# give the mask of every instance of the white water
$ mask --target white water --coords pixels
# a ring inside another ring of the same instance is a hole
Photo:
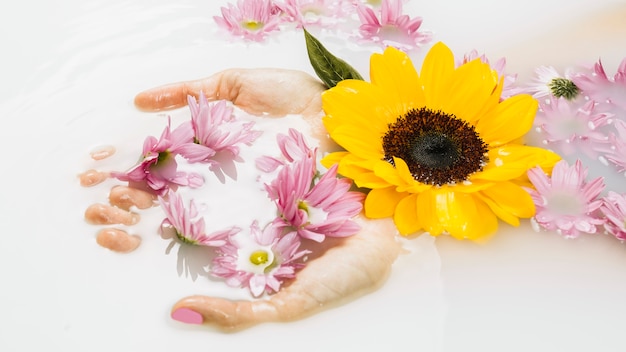
[[[226,349],[245,350],[283,346],[299,351],[318,351],[321,343],[332,350],[360,348],[437,351],[619,350],[626,290],[624,246],[605,236],[566,240],[551,234],[533,232],[527,224],[515,229],[502,225],[502,230],[487,246],[425,236],[405,242],[410,252],[399,259],[388,282],[380,290],[342,306],[295,323],[264,325],[232,335],[175,323],[168,318],[170,306],[181,297],[194,293],[223,294],[222,282],[184,276],[184,268],[198,264],[180,262],[189,255],[167,251],[169,242],[150,234],[151,227],[137,228],[145,240],[136,252],[122,256],[100,248],[94,241],[95,228],[82,222],[82,211],[96,199],[106,199],[106,187],[81,189],[75,176],[90,166],[89,151],[100,145],[115,145],[119,153],[98,165],[116,166],[137,158],[145,134],[159,135],[165,120],[163,115],[137,112],[131,99],[139,91],[159,84],[202,77],[228,67],[279,67],[300,69],[311,73],[300,33],[285,33],[266,44],[230,44],[217,37],[212,19],[226,1],[61,1],[56,3],[29,1],[9,4],[0,16],[3,51],[0,72],[0,115],[5,123],[0,132],[4,146],[0,221],[5,227],[0,264],[4,289],[0,293],[0,349],[9,351],[36,350],[83,351],[151,351]],[[597,26],[598,37],[578,41],[554,26],[573,23],[593,6],[584,1],[527,2],[479,1],[409,2],[410,13],[424,16],[424,26],[459,53],[475,48],[495,56],[507,54],[510,68],[526,75],[543,59],[562,66],[573,57],[594,61],[602,52],[611,73],[618,60],[615,39]],[[368,51],[356,53],[327,37],[328,47],[366,74]],[[563,36],[567,46],[545,50],[551,36],[538,34],[545,29]],[[618,1],[604,1],[592,5],[601,10]]]

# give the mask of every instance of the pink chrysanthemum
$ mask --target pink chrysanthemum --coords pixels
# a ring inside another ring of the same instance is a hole
[[[265,292],[270,293],[278,291],[284,280],[294,278],[296,271],[305,266],[299,259],[311,252],[307,250],[299,250],[300,240],[295,232],[283,234],[284,228],[270,224],[261,230],[256,221],[251,225],[249,234],[244,232],[230,237],[227,243],[218,249],[218,255],[213,261],[211,269],[212,275],[225,279],[227,284],[232,287],[248,287],[253,297],[259,297]]]
[[[268,33],[279,30],[279,24],[282,22],[280,9],[270,0],[237,0],[237,7],[229,3],[227,8],[222,6],[221,10],[222,16],[215,16],[213,17],[218,26],[228,31],[234,35],[252,41],[260,41],[264,40]]]
[[[204,218],[198,212],[197,207],[194,201],[190,200],[188,209],[184,203],[182,197],[175,192],[169,191],[165,197],[159,196],[158,199],[167,217],[162,222],[161,227],[172,227],[175,231],[178,239],[187,244],[218,247],[224,245],[229,237],[242,230],[234,226],[224,230],[217,231],[207,234]]]
[[[288,17],[289,21],[297,23],[299,27],[303,27],[318,26],[326,28],[332,27],[349,15],[345,10],[344,0],[285,0],[284,4],[277,4]]]
[[[602,199],[602,205],[600,208],[601,212],[604,214],[606,221],[604,225],[606,231],[618,239],[623,241],[626,240],[626,195],[617,193],[612,191],[609,191],[607,196]]]
[[[264,172],[271,172],[275,170],[279,167],[296,160],[300,160],[305,158],[314,157],[316,153],[316,149],[308,146],[304,137],[301,133],[294,129],[290,128],[287,135],[283,134],[277,134],[277,142],[281,153],[281,157],[264,156],[260,157],[256,160],[256,165],[258,169]]]
[[[198,187],[202,185],[204,181],[200,175],[196,173],[188,173],[177,170],[178,164],[175,157],[180,154],[186,154],[192,145],[193,137],[193,132],[190,123],[184,123],[179,126],[173,131],[171,131],[171,122],[168,117],[168,123],[158,140],[152,136],[148,136],[144,141],[141,161],[135,166],[126,172],[111,172],[112,176],[122,181],[127,181],[136,183],[145,184],[157,194],[164,194],[170,187],[183,186]]]
[[[234,119],[233,107],[223,100],[210,104],[204,94],[201,91],[198,101],[192,96],[188,96],[188,105],[191,111],[191,123],[193,131],[193,141],[198,147],[193,150],[187,150],[184,156],[191,162],[206,162],[212,165],[220,164],[215,160],[211,158],[221,152],[228,152],[235,159],[240,153],[239,144],[250,145],[260,136],[261,132],[253,130],[254,122],[249,122],[243,123]]]
[[[599,217],[598,210],[603,202],[598,197],[604,188],[603,178],[600,177],[586,183],[587,170],[578,159],[571,168],[565,160],[561,160],[554,167],[550,178],[538,167],[528,171],[528,176],[535,189],[528,190],[536,207],[536,215],[532,220],[534,224],[551,231],[556,231],[566,237],[576,237],[583,233],[588,233],[592,234],[597,232],[597,227],[605,222]]]
[[[419,30],[422,24],[422,17],[411,18],[403,13],[402,0],[382,0],[380,8],[380,18],[376,13],[373,8],[362,4],[357,4],[357,12],[361,23],[359,30],[362,39],[376,43],[384,47],[391,46],[404,51],[408,51],[421,46],[431,40],[432,34]]]
[[[581,99],[571,102],[563,98],[556,98],[552,95],[546,103],[541,103],[534,123],[541,135],[544,143],[554,145],[562,154],[569,155],[581,151],[592,157],[596,156],[597,151],[604,150],[609,141],[606,133],[603,129],[611,123],[613,115],[609,113],[597,112],[595,102]]]
[[[612,104],[626,110],[626,58],[624,58],[619,66],[615,75],[611,78],[608,77],[600,60],[594,65],[592,72],[588,74],[584,73],[580,73],[572,77],[573,82],[590,98],[598,102]]]
[[[355,234],[361,228],[351,219],[362,211],[363,193],[350,191],[351,181],[345,178],[337,179],[337,169],[336,165],[331,168],[316,182],[316,163],[315,158],[305,158],[284,166],[280,171],[275,180],[266,186],[270,198],[274,200],[280,215],[279,222],[296,230],[301,237],[320,242],[324,240],[325,236],[336,237],[343,237]]]

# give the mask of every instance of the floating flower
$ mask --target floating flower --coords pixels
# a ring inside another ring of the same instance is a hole
[[[224,245],[229,237],[239,232],[241,229],[237,227],[233,227],[207,234],[204,217],[199,214],[197,207],[194,201],[190,199],[189,207],[185,207],[182,197],[175,192],[169,191],[166,197],[159,196],[159,202],[167,217],[162,222],[161,227],[170,227],[174,228],[177,238],[182,242],[188,244],[218,247]]]
[[[551,231],[556,231],[566,237],[577,237],[582,233],[592,234],[597,232],[597,226],[602,225],[604,221],[599,217],[598,210],[603,203],[598,197],[604,188],[603,178],[599,177],[590,182],[586,182],[587,170],[578,159],[570,168],[566,160],[561,160],[554,167],[550,178],[539,168],[534,168],[528,171],[528,176],[535,189],[529,191],[535,204],[537,212],[533,220],[540,226]]]
[[[536,99],[553,96],[557,98],[563,98],[567,100],[572,100],[577,97],[580,92],[580,90],[570,78],[568,73],[564,76],[560,75],[554,67],[550,66],[542,66],[535,69],[536,76],[533,80],[533,83],[528,85],[524,90],[526,92],[533,95]]]
[[[595,156],[597,150],[603,150],[609,141],[606,132],[602,129],[611,123],[613,115],[609,113],[596,112],[596,102],[583,100],[572,102],[563,97],[559,98],[551,96],[547,102],[540,104],[540,109],[536,117],[535,124],[544,138],[544,142],[555,146],[562,154],[570,155],[581,150],[591,157]]]
[[[604,156],[608,161],[617,166],[619,172],[623,172],[626,171],[626,122],[622,120],[615,120],[613,123],[614,128],[617,133],[617,136],[614,132],[609,134],[609,147],[605,151],[606,154]]]
[[[242,123],[235,120],[233,113],[233,107],[224,100],[220,100],[213,104],[210,104],[204,94],[200,92],[198,101],[192,96],[188,96],[188,105],[191,111],[191,123],[193,130],[193,140],[197,148],[184,154],[185,157],[191,162],[206,162],[214,165],[219,163],[211,158],[217,153],[222,152],[228,152],[235,158],[240,154],[239,144],[251,145],[262,132],[253,130],[254,122],[250,122]]]
[[[281,12],[271,0],[238,0],[237,5],[229,4],[227,8],[222,6],[221,10],[222,16],[215,16],[213,17],[218,26],[228,31],[234,35],[253,41],[260,41],[264,40],[268,33],[278,30],[281,22]]]
[[[600,208],[601,211],[604,215],[606,220],[604,226],[606,231],[618,239],[623,241],[626,240],[626,195],[617,193],[612,191],[609,191],[607,196],[602,199],[602,204]]]
[[[558,155],[544,149],[520,144],[519,140],[532,126],[538,103],[529,95],[523,94],[501,101],[502,81],[487,64],[477,59],[456,67],[452,51],[442,43],[438,43],[427,53],[419,76],[406,54],[394,48],[387,48],[383,54],[372,54],[370,74],[372,83],[348,79],[323,93],[324,123],[330,135],[345,151],[328,154],[321,163],[328,167],[338,162],[338,173],[352,179],[357,186],[371,189],[366,198],[364,208],[366,216],[372,218],[392,217],[401,234],[407,235],[423,229],[434,236],[446,232],[457,238],[479,239],[496,232],[498,218],[512,225],[519,225],[519,218],[531,218],[536,211],[531,198],[521,185],[527,170],[537,165],[548,170],[559,160]]]
[[[378,17],[375,11],[369,6],[361,4],[357,4],[357,11],[361,24],[359,28],[359,33],[364,40],[373,42],[379,44],[383,47],[391,46],[405,51],[414,49],[430,41],[432,36],[430,33],[419,30],[422,24],[422,18],[418,17],[412,18],[402,13],[402,0],[382,0],[380,8],[380,17]]]
[[[231,237],[225,245],[218,248],[218,256],[212,261],[211,274],[217,277],[224,278],[229,286],[236,287],[248,287],[253,297],[259,297],[265,292],[270,293],[278,291],[284,280],[294,278],[296,271],[305,265],[297,260],[311,252],[306,250],[299,250],[300,240],[295,231],[283,235],[283,228],[269,223],[262,231],[256,221],[251,225],[249,233],[242,233]]]
[[[278,158],[269,156],[262,156],[256,160],[256,166],[262,171],[267,172],[271,172],[275,170],[280,166],[299,160],[306,158],[314,157],[316,154],[316,149],[308,146],[304,137],[301,133],[291,127],[288,132],[288,135],[282,134],[277,134],[277,142],[282,155]]]
[[[197,173],[188,173],[177,170],[178,164],[175,157],[180,154],[188,154],[190,148],[192,149],[193,132],[190,123],[184,123],[179,126],[173,131],[171,131],[171,122],[168,117],[168,123],[158,140],[152,136],[148,136],[144,142],[141,160],[137,165],[126,172],[112,172],[111,175],[119,180],[140,183],[145,183],[147,186],[158,194],[164,194],[170,187],[183,186],[200,187],[203,183],[203,178]]]
[[[291,21],[297,23],[299,28],[303,26],[308,27],[313,26],[332,27],[349,15],[345,10],[344,0],[287,0],[282,4],[277,4],[288,17]]]
[[[326,236],[335,237],[343,237],[355,234],[361,228],[351,219],[362,211],[363,193],[349,191],[351,186],[351,180],[337,178],[337,166],[330,168],[316,183],[316,162],[314,157],[304,159],[299,160],[283,167],[272,183],[266,186],[270,198],[275,201],[280,217],[279,223],[294,228],[300,236],[319,242],[323,241]]]
[[[593,66],[593,72],[588,74],[584,73],[580,73],[572,77],[573,82],[590,98],[598,102],[612,104],[626,110],[626,58],[624,58],[619,66],[615,75],[611,78],[608,77],[600,60]]]

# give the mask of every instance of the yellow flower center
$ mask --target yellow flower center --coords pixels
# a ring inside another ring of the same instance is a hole
[[[410,110],[406,115],[389,125],[389,129],[383,138],[384,159],[394,165],[393,157],[400,158],[406,162],[414,179],[425,184],[441,185],[464,181],[473,173],[481,170],[486,161],[487,145],[480,137],[472,125],[450,114],[425,108]]]
[[[249,260],[252,264],[257,265],[262,265],[267,263],[269,259],[269,255],[267,251],[262,250],[259,250],[252,252],[249,257]]]
[[[249,21],[244,21],[241,26],[251,31],[256,31],[262,29],[265,23],[253,20],[247,20]]]

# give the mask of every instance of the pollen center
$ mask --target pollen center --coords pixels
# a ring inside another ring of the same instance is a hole
[[[257,265],[262,265],[267,263],[269,259],[269,255],[266,251],[262,250],[258,250],[251,253],[249,259],[252,264]]]
[[[247,20],[249,21],[244,21],[242,24],[243,27],[251,31],[257,31],[263,28],[265,23],[253,20]]]
[[[486,161],[487,145],[480,137],[472,125],[450,114],[425,108],[411,110],[405,115],[389,126],[387,133],[383,137],[384,159],[395,166],[394,158],[400,158],[406,162],[414,179],[425,184],[442,185],[465,181],[473,173],[481,170]]]

